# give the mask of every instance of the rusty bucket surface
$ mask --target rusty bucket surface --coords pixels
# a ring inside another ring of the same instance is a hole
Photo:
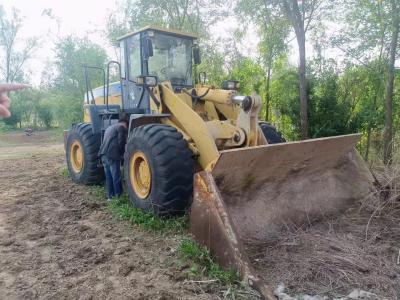
[[[272,290],[254,270],[245,249],[246,244],[260,244],[269,239],[276,237],[283,227],[311,222],[328,215],[334,215],[343,211],[357,200],[367,196],[373,188],[373,178],[360,156],[354,148],[361,135],[350,135],[240,149],[221,151],[219,159],[211,172],[203,171],[195,175],[194,184],[194,198],[191,210],[191,231],[197,240],[208,247],[219,263],[223,266],[237,269],[242,278],[259,291],[267,299],[274,299]]]

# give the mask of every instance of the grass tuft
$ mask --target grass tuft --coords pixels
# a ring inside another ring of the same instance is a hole
[[[181,241],[179,248],[179,252],[183,259],[185,259],[191,265],[190,270],[190,275],[193,279],[197,279],[205,276],[217,280],[221,283],[225,285],[233,285],[239,283],[239,278],[237,273],[234,269],[224,270],[215,262],[211,255],[209,251],[206,247],[200,245],[191,239],[187,238]]]
[[[69,175],[68,170],[66,166],[65,166],[61,168],[59,172],[59,175],[66,178],[70,176]]]
[[[125,220],[146,230],[150,231],[154,231],[162,233],[183,233],[187,231],[188,225],[188,217],[186,216],[171,218],[161,218],[152,213],[147,213],[139,209],[132,206],[126,194],[114,199],[108,203],[108,207],[113,215],[115,217],[121,220]],[[101,200],[106,199],[106,193],[104,187],[95,186],[97,187],[92,187],[91,194]]]
[[[179,255],[184,262],[190,265],[189,278],[196,280],[207,277],[216,281],[224,285],[228,286],[229,295],[234,295],[238,286],[240,280],[237,273],[234,269],[224,270],[214,261],[208,249],[198,244],[190,238],[184,238],[180,243],[178,250]],[[113,216],[121,220],[125,220],[146,230],[161,233],[179,233],[185,235],[188,230],[188,216],[173,218],[161,218],[151,213],[147,213],[132,206],[126,194],[122,196],[114,199],[108,203],[108,207]],[[99,200],[105,201],[106,197],[106,192],[104,187],[94,186],[89,193]]]

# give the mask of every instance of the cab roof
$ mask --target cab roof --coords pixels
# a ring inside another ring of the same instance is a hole
[[[194,39],[198,39],[197,35],[190,33],[178,30],[173,29],[169,29],[154,25],[150,25],[129,33],[122,36],[117,39],[119,41],[126,38],[134,35],[138,33],[150,30],[152,30],[177,36],[182,37],[184,37]]]

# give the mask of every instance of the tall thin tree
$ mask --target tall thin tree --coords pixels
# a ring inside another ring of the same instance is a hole
[[[300,105],[301,135],[301,139],[307,139],[309,136],[308,111],[307,78],[306,80],[306,33],[310,28],[310,24],[319,17],[318,11],[320,13],[324,0],[283,0],[281,1],[276,1],[281,7],[286,16],[290,21],[296,36],[299,54],[299,64],[298,68],[299,72],[299,83]]]
[[[22,71],[27,60],[31,58],[32,54],[38,45],[38,40],[34,38],[27,39],[19,50],[16,49],[16,45],[19,33],[23,23],[22,19],[19,15],[17,10],[13,8],[10,18],[6,13],[3,7],[0,5],[0,53],[4,57],[4,61],[0,65],[0,71],[3,78],[6,82],[12,82],[16,80],[22,80]]]
[[[386,107],[385,118],[384,141],[384,164],[391,164],[392,160],[393,142],[393,93],[394,87],[395,67],[395,63],[398,44],[400,21],[400,0],[391,0],[392,16],[392,23],[391,40],[389,52],[389,57],[387,75],[388,77],[386,85]]]

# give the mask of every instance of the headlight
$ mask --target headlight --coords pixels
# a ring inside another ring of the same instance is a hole
[[[139,85],[144,86],[148,86],[153,87],[157,85],[157,77],[155,76],[140,76],[136,78],[136,84]]]
[[[222,89],[227,90],[235,90],[239,89],[240,84],[239,81],[231,80],[225,80],[222,84]]]
[[[232,102],[241,106],[244,111],[246,112],[250,110],[253,104],[252,98],[249,96],[240,96],[236,95],[231,98],[231,100]]]

